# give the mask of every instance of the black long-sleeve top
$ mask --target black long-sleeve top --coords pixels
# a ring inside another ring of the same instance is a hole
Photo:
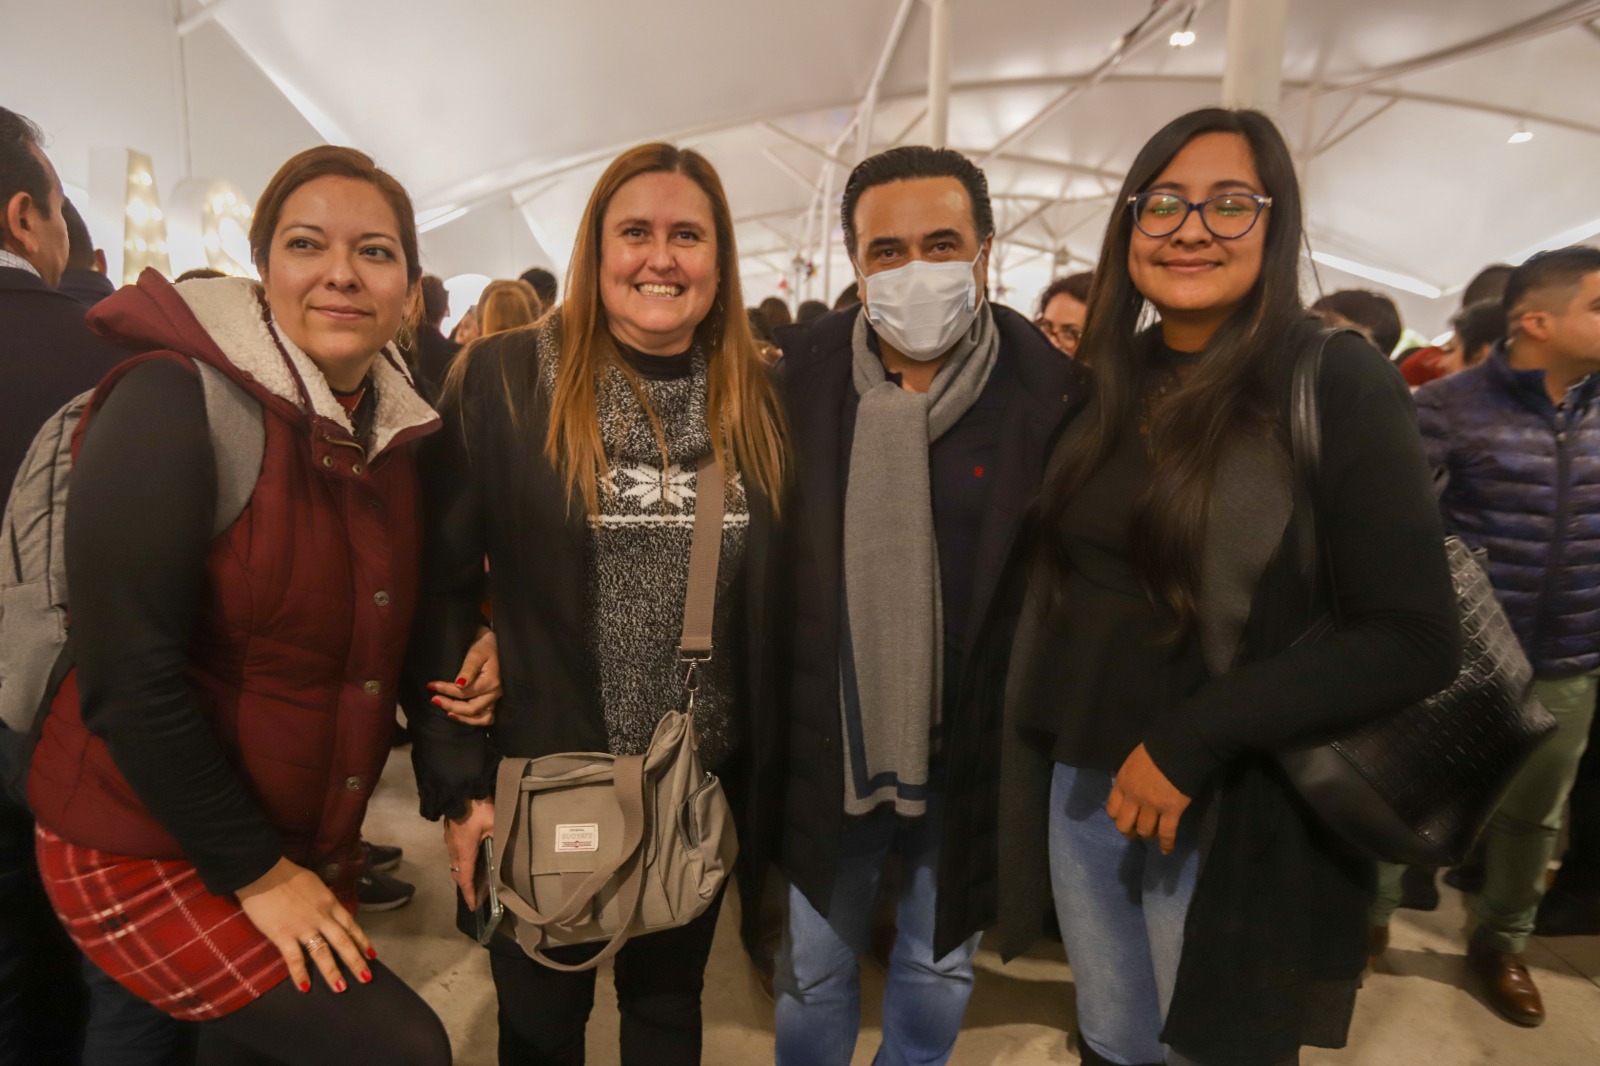
[[[1075,558],[1054,658],[1052,698],[1029,704],[1020,722],[1056,760],[1115,773],[1133,748],[1143,741],[1158,765],[1186,795],[1197,795],[1228,760],[1247,750],[1267,750],[1321,730],[1341,728],[1428,694],[1431,672],[1418,666],[1443,659],[1453,631],[1453,604],[1438,515],[1404,383],[1372,359],[1369,346],[1349,334],[1335,337],[1326,354],[1322,385],[1326,472],[1317,508],[1338,573],[1342,631],[1327,641],[1288,650],[1213,679],[1208,675],[1197,636],[1163,644],[1161,614],[1150,604],[1130,557],[1132,509],[1152,470],[1137,426],[1130,425],[1108,463],[1085,485],[1069,510],[1061,531]],[[1175,353],[1158,350],[1156,357],[1171,362]]]
[[[282,855],[279,837],[229,761],[191,695],[185,676],[190,642],[199,618],[217,493],[215,463],[198,372],[171,361],[155,361],[130,370],[93,415],[74,467],[65,535],[73,640],[83,721],[90,731],[104,739],[114,762],[139,797],[182,848],[211,893],[228,894],[264,875]]]

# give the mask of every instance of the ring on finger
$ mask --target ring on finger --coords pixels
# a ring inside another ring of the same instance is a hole
[[[303,946],[306,952],[313,955],[328,949],[328,942],[321,934],[315,934],[303,941]]]

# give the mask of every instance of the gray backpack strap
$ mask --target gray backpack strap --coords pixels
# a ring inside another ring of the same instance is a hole
[[[0,724],[22,736],[27,736],[49,691],[50,679],[67,641],[67,588],[63,527],[72,457],[71,440],[92,392],[84,392],[64,405],[39,429],[19,469],[0,523]]]
[[[227,375],[205,362],[195,360],[202,384],[211,441],[215,457],[217,480],[217,500],[212,532],[214,537],[229,528],[243,512],[254,492],[261,470],[265,446],[264,411],[259,401]]]

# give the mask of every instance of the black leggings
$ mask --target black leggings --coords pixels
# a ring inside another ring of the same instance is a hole
[[[632,938],[614,958],[614,974],[620,1012],[620,1063],[624,1066],[696,1066],[701,1062],[701,991],[722,897],[720,892],[706,912],[685,926]],[[491,967],[499,1003],[499,1061],[502,1066],[583,1066],[585,1059],[585,1029],[595,996],[596,972],[567,973],[547,968],[523,954],[491,950]],[[555,961],[571,964],[593,956],[600,945],[584,945],[550,951]]]
[[[367,985],[351,981],[347,992],[336,994],[314,973],[311,992],[302,994],[288,979],[254,1002],[223,1018],[200,1024],[200,1066],[351,1066],[362,1063],[380,1063],[386,1066],[450,1066],[451,1048],[443,1024],[421,997],[381,963],[374,961],[370,967],[374,980]]]

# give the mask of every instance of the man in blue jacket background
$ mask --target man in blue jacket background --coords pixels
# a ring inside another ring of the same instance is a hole
[[[1557,736],[1539,749],[1518,777],[1485,832],[1485,885],[1475,904],[1477,923],[1467,954],[1493,1008],[1521,1026],[1538,1026],[1545,1018],[1541,997],[1520,955],[1533,928],[1566,801],[1594,719],[1600,659],[1600,405],[1600,249],[1577,246],[1537,254],[1512,272],[1504,297],[1509,335],[1480,365],[1420,388],[1415,399],[1429,463],[1450,477],[1441,502],[1446,528],[1486,554],[1490,580],[1534,669],[1537,696],[1560,722]]]

